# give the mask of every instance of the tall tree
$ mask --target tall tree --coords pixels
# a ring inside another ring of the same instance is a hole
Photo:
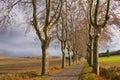
[[[66,42],[67,40],[66,35],[66,31],[65,27],[66,29],[65,21],[63,15],[61,15],[61,24],[56,26],[57,30],[57,37],[61,44],[61,48],[62,56],[62,67],[63,69],[66,65],[66,48],[67,46]]]
[[[28,14],[24,16],[29,19],[26,20],[31,20],[28,22],[32,23],[33,27],[34,28],[39,39],[41,43],[42,53],[42,70],[41,74],[47,74],[49,72],[48,69],[49,65],[48,60],[48,50],[51,39],[51,31],[54,26],[59,20],[60,17],[63,4],[63,0],[54,0],[56,1],[50,0],[39,0],[41,1],[37,0],[1,0],[1,5],[3,5],[2,9],[0,6],[0,12],[3,13],[1,12],[6,12],[6,13],[2,14],[6,16],[0,17],[0,23],[5,25],[9,23],[8,20],[9,19],[11,19],[10,16],[9,16],[12,11],[13,8],[16,8],[17,10],[21,10],[20,7],[22,4],[22,10],[23,10]],[[32,10],[31,8],[32,6]],[[14,10],[13,12],[15,12]],[[6,24],[5,22],[6,20]],[[13,16],[12,17],[13,19]],[[13,21],[12,22],[13,24]],[[1,14],[0,15],[1,16]]]
[[[41,40],[42,55],[42,70],[41,74],[44,75],[44,74],[48,74],[49,70],[48,72],[49,65],[48,60],[48,50],[51,39],[50,32],[50,30],[54,27],[55,23],[56,25],[60,17],[63,4],[63,0],[57,0],[56,4],[57,3],[58,3],[56,8],[55,11],[54,15],[53,16],[52,12],[54,8],[52,7],[53,5],[52,3],[54,2],[51,0],[45,0],[45,11],[46,9],[45,13],[46,11],[45,16],[45,21],[44,25],[42,29],[41,30],[38,23],[37,10],[37,0],[32,0],[33,10],[33,22],[34,28],[38,37],[39,37],[40,42]]]
[[[94,31],[90,23],[89,26],[89,32],[88,30],[89,37],[87,47],[87,58],[89,65],[89,66],[93,66],[93,35],[94,35],[93,31]]]
[[[93,10],[93,2],[95,1],[91,0],[90,2],[90,6],[89,15],[90,23],[94,28],[94,35],[93,50],[93,72],[97,74],[98,76],[99,74],[99,67],[98,56],[99,58],[98,50],[99,38],[101,34],[102,30],[106,25],[109,18],[108,14],[109,12],[110,0],[107,0],[107,6],[105,15],[105,19],[102,19],[102,22],[99,21],[101,21],[98,16],[99,12],[98,13],[100,5],[100,0],[97,0],[96,3],[94,11]],[[94,17],[92,13],[92,12],[94,12]]]

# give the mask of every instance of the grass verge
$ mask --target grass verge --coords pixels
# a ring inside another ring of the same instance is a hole
[[[85,64],[82,75],[80,79],[81,80],[106,80],[104,79],[102,78],[104,77],[98,76],[96,74],[92,73],[92,67],[90,67],[86,62]]]
[[[86,62],[85,64],[82,75],[80,80],[95,80],[96,75],[93,73],[92,72],[92,68],[90,67],[89,66]]]

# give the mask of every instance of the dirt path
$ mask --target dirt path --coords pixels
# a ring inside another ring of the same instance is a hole
[[[83,65],[84,67],[84,62],[76,66],[70,68],[62,72],[47,78],[44,80],[80,80],[80,77],[82,73]]]

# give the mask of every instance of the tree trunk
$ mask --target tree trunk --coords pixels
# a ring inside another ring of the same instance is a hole
[[[76,51],[76,65],[78,62],[78,55]]]
[[[90,67],[90,54],[89,47],[88,45],[87,50],[86,59]]]
[[[86,59],[90,67],[90,45],[88,44],[87,48],[87,52]]]
[[[73,65],[75,62],[75,54],[74,52],[72,57],[73,61]]]
[[[93,50],[94,48],[93,53],[93,72],[98,75],[99,75],[99,64],[98,60],[99,56],[98,51],[99,37],[99,34],[96,34],[94,37]]]
[[[88,59],[89,66],[93,66],[93,29],[91,25],[89,23],[89,38],[87,51],[88,52],[87,57],[87,61]]]
[[[66,64],[66,56],[65,52],[66,48],[66,44],[65,41],[61,41],[61,45],[62,57],[62,68],[65,68]]]
[[[72,63],[71,62],[71,58],[70,49],[66,49],[68,50],[68,55],[69,63],[69,67]]]
[[[90,47],[89,45],[90,48],[89,55],[90,53],[89,57],[90,57],[89,61],[90,61],[89,65],[92,66],[93,66],[93,38],[91,36],[90,41]]]
[[[42,75],[49,74],[49,67],[48,56],[48,52],[49,42],[45,41],[46,42],[42,42],[42,47],[41,45],[42,51],[42,69],[41,73]]]
[[[62,49],[62,68],[65,68],[66,64],[66,60],[65,49]]]

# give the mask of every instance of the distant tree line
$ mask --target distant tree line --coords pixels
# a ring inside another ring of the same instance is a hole
[[[108,55],[107,51],[103,53],[100,53],[99,56],[102,57],[114,56],[118,55],[119,57],[120,53],[120,50],[116,50],[118,51],[113,51],[109,52],[109,53]]]

